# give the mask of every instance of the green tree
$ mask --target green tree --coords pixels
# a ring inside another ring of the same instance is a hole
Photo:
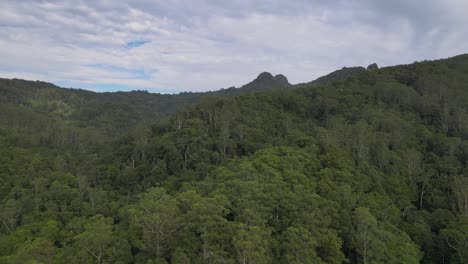
[[[14,255],[9,257],[9,263],[15,264],[32,263],[30,264],[37,263],[50,263],[57,251],[57,249],[52,242],[46,239],[42,238],[37,238],[31,242],[27,242],[19,247]]]
[[[233,243],[235,250],[236,248],[238,262],[244,264],[265,263],[269,263],[271,260],[269,249],[270,232],[264,228],[257,226],[248,226],[244,224],[238,224],[236,233],[233,238]]]
[[[180,226],[180,214],[177,200],[166,193],[164,189],[160,188],[152,188],[142,195],[140,201],[128,209],[132,221],[142,229],[142,240],[139,247],[154,257],[158,258],[166,256],[175,231]]]
[[[452,255],[451,260],[455,263],[467,263],[468,259],[468,218],[464,217],[456,221],[450,223],[447,228],[446,228],[441,231],[441,235],[444,241],[449,248],[456,252]]]
[[[80,254],[91,262],[94,262],[99,264],[104,263],[114,263],[118,261],[123,263],[127,263],[131,260],[130,255],[130,248],[127,241],[120,239],[116,237],[113,230],[112,219],[104,217],[100,215],[96,215],[87,223],[85,225],[85,231],[73,237],[75,241],[74,245],[81,250]]]
[[[384,244],[378,239],[377,234],[378,229],[377,226],[377,221],[374,216],[370,213],[369,209],[364,207],[359,207],[355,209],[353,216],[354,223],[353,242],[357,253],[359,257],[359,262],[364,264],[369,263],[378,263],[383,253]]]
[[[284,258],[285,263],[324,263],[317,255],[316,249],[318,245],[318,243],[314,237],[306,228],[300,227],[289,227],[287,231],[283,234],[284,240],[282,247],[285,253]]]

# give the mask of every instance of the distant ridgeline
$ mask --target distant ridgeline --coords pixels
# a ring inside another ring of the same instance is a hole
[[[381,68],[377,66],[344,68],[305,84],[291,85],[285,76],[262,73],[253,81],[241,87],[203,93],[183,93],[176,95],[154,94],[142,91],[103,93],[60,88],[50,83],[0,79],[0,263],[432,263],[468,263],[468,54],[447,59]]]
[[[93,128],[108,136],[114,136],[130,130],[141,123],[154,121],[176,112],[196,103],[206,96],[238,96],[244,94],[271,91],[286,91],[297,87],[290,84],[285,76],[280,74],[275,76],[265,71],[251,82],[239,88],[234,87],[208,92],[185,92],[173,95],[169,94],[150,93],[143,91],[97,93],[85,90],[61,88],[53,84],[40,81],[29,81],[17,79],[0,79],[0,101],[4,119],[14,126],[11,122],[24,122],[23,126],[28,126],[27,124],[35,121],[16,117],[17,113],[24,113],[29,111],[34,118],[48,119],[53,118],[81,128]],[[324,83],[323,78],[330,82],[351,76],[351,72],[344,68],[329,75],[320,78],[315,82]],[[353,70],[354,74],[359,72]]]
[[[287,91],[305,84],[294,85],[290,84],[285,76],[280,74],[275,76],[267,72],[263,72],[253,81],[239,88],[234,87],[207,92],[185,92],[178,94],[168,94],[150,93],[145,91],[113,92],[98,93],[80,89],[72,89],[62,88],[50,83],[39,81],[29,81],[18,79],[0,79],[0,102],[3,108],[3,117],[10,122],[15,122],[17,113],[30,111],[32,115],[47,119],[52,117],[83,128],[90,127],[95,128],[105,135],[114,136],[130,130],[141,123],[154,121],[181,110],[200,101],[205,96],[237,96],[250,93],[273,91]],[[344,68],[317,79],[308,84],[328,84],[366,71],[361,67],[348,68]],[[26,126],[30,121],[25,121]]]

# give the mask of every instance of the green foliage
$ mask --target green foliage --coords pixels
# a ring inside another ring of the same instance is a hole
[[[120,239],[114,235],[112,219],[108,218],[105,218],[100,215],[96,215],[90,219],[89,223],[85,223],[84,231],[74,237],[75,242],[74,245],[78,252],[77,258],[78,257],[88,263],[92,262],[99,263],[113,263],[118,262],[125,263],[129,263],[130,258],[130,248],[127,241]]]
[[[468,215],[468,95],[466,91],[468,56],[462,55],[450,59],[377,69],[345,69],[311,84],[291,86],[284,77],[265,73],[242,89],[226,89],[218,92],[163,95],[140,92],[98,94],[86,91],[60,89],[48,83],[0,79],[0,263],[467,263]]]

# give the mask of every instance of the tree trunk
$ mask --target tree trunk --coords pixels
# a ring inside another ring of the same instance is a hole
[[[421,188],[420,202],[419,209],[420,210],[422,210],[423,206],[423,199],[424,193],[425,189],[424,191],[425,186],[425,182],[423,182],[423,184]]]

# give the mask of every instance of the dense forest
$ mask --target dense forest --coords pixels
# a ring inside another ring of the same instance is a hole
[[[277,263],[468,263],[468,54],[451,58],[390,67],[346,68],[307,84],[291,85],[284,76],[263,73],[251,83],[239,88],[230,88],[215,92],[172,95],[153,94],[141,91],[99,94],[83,90],[60,88],[48,83],[0,79],[0,263],[237,263],[248,264]]]

